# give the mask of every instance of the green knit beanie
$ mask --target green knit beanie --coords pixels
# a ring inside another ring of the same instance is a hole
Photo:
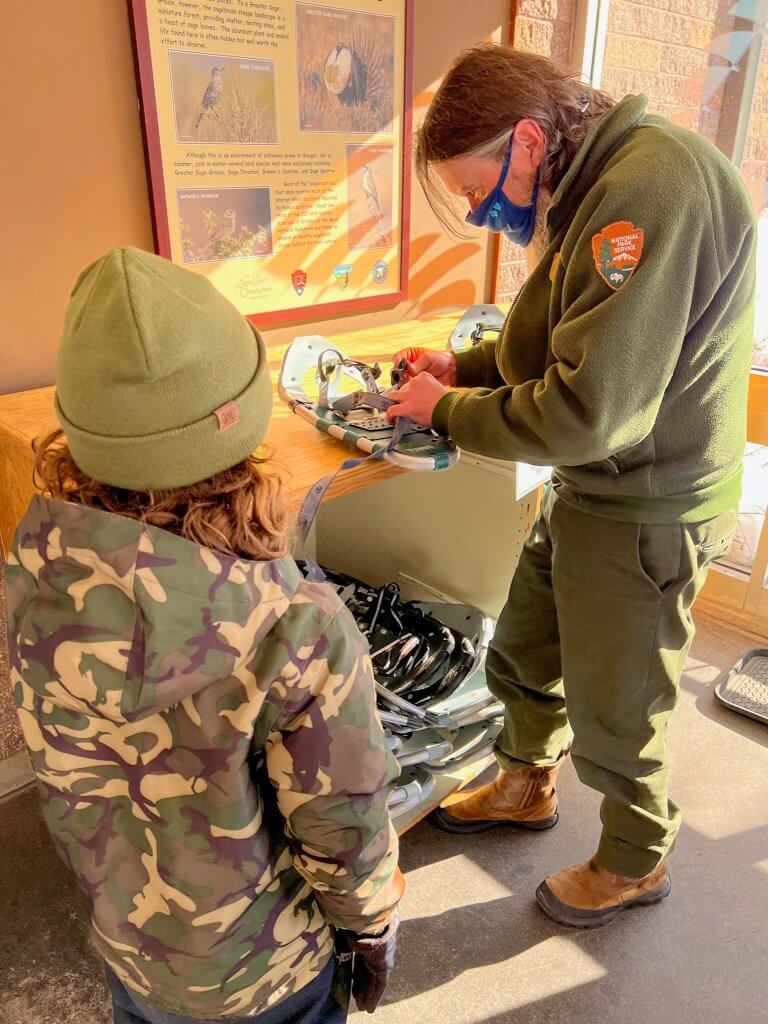
[[[58,364],[56,410],[77,467],[97,481],[126,489],[145,491],[178,487],[200,482],[242,461],[264,441],[272,406],[272,391],[265,347],[259,333],[207,279],[155,255],[133,248],[115,248],[80,274],[68,305]]]

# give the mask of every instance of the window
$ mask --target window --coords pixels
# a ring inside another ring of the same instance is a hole
[[[768,46],[765,41],[768,18],[768,0],[611,0],[597,4],[604,31],[604,54],[599,65],[593,68],[593,82],[616,98],[632,93],[644,93],[650,99],[650,110],[709,138],[739,167],[758,217],[758,284],[753,369],[768,372]]]
[[[552,0],[546,5],[529,0],[519,0],[514,30],[515,47],[541,53],[569,66],[616,99],[632,93],[648,95],[650,110],[711,139],[740,169],[759,220],[758,253],[758,282],[753,369],[768,375],[768,43],[768,0]],[[500,247],[496,297],[501,302],[512,300],[525,278],[525,266],[522,251],[503,240]]]

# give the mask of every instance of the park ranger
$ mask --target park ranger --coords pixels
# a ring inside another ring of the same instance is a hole
[[[450,226],[450,192],[468,201],[468,222],[500,232],[526,248],[530,274],[499,336],[459,355],[408,349],[409,377],[390,416],[406,415],[451,436],[461,447],[490,457],[553,465],[553,481],[513,579],[488,660],[488,683],[507,709],[498,744],[499,775],[491,784],[451,799],[436,816],[443,828],[469,834],[502,824],[536,831],[557,823],[556,779],[569,745],[580,780],[603,794],[601,838],[594,857],[547,878],[536,891],[540,905],[557,922],[588,927],[603,924],[628,907],[659,902],[671,889],[667,865],[681,819],[668,794],[667,723],[676,701],[683,662],[693,636],[691,607],[711,561],[726,552],[734,534],[744,446],[755,283],[753,212],[736,170],[709,142],[648,112],[645,98],[631,95],[617,102],[566,75],[546,59],[487,44],[461,55],[432,101],[419,135],[416,159],[419,177],[436,213]]]

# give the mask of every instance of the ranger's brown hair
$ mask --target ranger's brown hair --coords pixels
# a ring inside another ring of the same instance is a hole
[[[155,491],[133,491],[99,483],[81,471],[73,459],[61,430],[57,430],[42,439],[35,441],[35,483],[45,493],[52,497],[113,513],[168,530],[202,546],[247,559],[268,560],[283,556],[288,550],[286,530],[287,506],[280,477],[273,471],[265,470],[270,459],[254,456],[204,481],[189,486]]]
[[[495,44],[482,44],[461,53],[436,92],[417,135],[415,158],[417,176],[431,207],[442,224],[455,236],[459,220],[455,206],[432,170],[433,164],[468,155],[492,157],[501,161],[512,131],[521,119],[532,119],[542,128],[546,142],[541,172],[541,185],[553,192],[596,119],[615,104],[610,97],[586,84],[547,58]]]

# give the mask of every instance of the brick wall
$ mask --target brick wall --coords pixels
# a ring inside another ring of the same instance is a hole
[[[515,25],[515,47],[524,51],[545,55],[562,64],[566,64],[570,61],[574,10],[574,0],[519,0]]]
[[[768,39],[763,44],[763,51],[755,98],[753,106],[749,133],[742,166],[742,175],[752,197],[756,212],[762,212],[768,203]]]
[[[722,97],[730,75],[725,57],[728,33],[744,28],[734,22],[734,0],[610,0],[607,34],[601,88],[617,100],[633,92],[648,95],[651,110],[716,142],[728,116]],[[515,46],[545,55],[567,65],[571,59],[570,40],[573,18],[573,0],[520,0],[515,30]],[[768,199],[768,43],[763,48],[759,80],[742,171],[757,212],[762,211]],[[500,246],[496,300],[508,303],[516,294],[526,277],[522,251],[503,240]]]
[[[518,0],[514,31],[514,45],[517,49],[546,56],[565,66],[569,65],[571,57],[574,11],[574,0]],[[500,236],[495,301],[502,304],[511,302],[525,281],[526,267],[523,250]]]
[[[733,0],[611,0],[601,88],[616,98],[632,93],[642,93],[649,97],[651,110],[681,125],[715,140],[720,120],[723,83],[728,69],[719,67],[712,59],[713,41],[733,29],[735,19],[728,12],[734,7]]]
[[[602,88],[615,97],[640,92],[648,96],[651,110],[715,141],[733,114],[724,104],[724,90],[731,77],[727,56],[740,58],[748,40],[740,43],[740,36],[752,26],[749,22],[736,22],[733,11],[748,13],[749,5],[737,5],[731,0],[611,0],[602,81]],[[765,184],[768,177],[768,47],[764,44],[748,140],[741,171],[759,212],[765,201]],[[729,33],[737,33],[735,41]]]
[[[753,28],[748,22],[735,22],[733,0],[611,0],[602,87],[614,97],[638,91],[649,96],[651,110],[707,137],[730,154],[734,128],[739,106],[740,73],[729,68],[727,54],[737,63],[749,42],[749,36],[738,35]],[[768,276],[768,209],[768,46],[764,42],[757,86],[741,171],[757,214],[762,212],[758,253],[758,303],[754,365],[768,370],[768,296],[764,282]],[[749,9],[742,4],[735,9],[743,14]],[[733,90],[733,103],[728,97],[728,91]]]

